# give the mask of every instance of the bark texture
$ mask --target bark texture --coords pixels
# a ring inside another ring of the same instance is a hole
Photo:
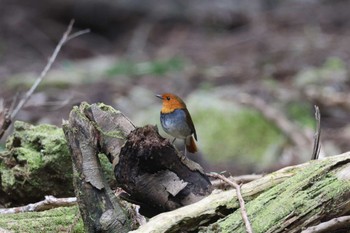
[[[285,168],[265,176],[242,186],[242,193],[246,203],[247,213],[255,233],[276,232],[300,232],[306,228],[337,217],[345,215],[350,213],[350,152],[344,154]],[[148,223],[133,231],[134,233],[180,232],[186,228],[186,231],[205,232],[246,232],[239,209],[239,205],[235,190],[214,192],[197,203],[176,210],[158,215],[150,219]],[[349,232],[350,227],[335,232]]]
[[[71,153],[73,162],[73,181],[81,215],[87,232],[128,232],[131,228],[131,222],[128,215],[123,209],[120,202],[111,190],[103,175],[98,155],[105,148],[112,148],[118,151],[120,145],[125,131],[133,129],[133,125],[127,120],[121,122],[117,121],[113,122],[113,118],[119,118],[122,114],[109,107],[102,104],[96,105],[89,105],[83,102],[78,109],[76,106],[70,113],[69,121],[62,124]],[[107,130],[103,131],[107,118],[109,118],[109,122],[114,124]],[[108,155],[111,161],[115,155],[112,149]],[[120,124],[117,131],[113,125]],[[113,146],[107,142],[114,141]],[[119,132],[121,128],[124,132]]]
[[[194,203],[211,193],[211,184],[208,178],[203,172],[201,167],[196,163],[188,159],[181,154],[177,152],[167,139],[162,138],[159,134],[156,127],[152,126],[144,126],[146,127],[136,129],[127,137],[127,141],[121,151],[119,161],[115,168],[115,173],[117,181],[122,188],[130,194],[129,199],[141,205],[141,213],[149,217],[165,211],[173,210],[186,205]]]
[[[153,216],[159,213],[175,209],[196,202],[210,194],[211,190],[211,184],[208,178],[203,172],[201,167],[177,152],[167,139],[162,138],[158,133],[157,128],[153,126],[148,126],[137,128],[121,113],[108,106],[101,104],[89,105],[83,102],[79,107],[75,107],[70,114],[69,121],[63,124],[63,128],[72,156],[74,174],[73,178],[76,195],[85,226],[88,232],[127,232],[132,228],[130,218],[121,205],[120,199],[116,198],[103,175],[98,154],[102,153],[106,155],[111,163],[115,165],[115,176],[118,184],[125,192],[120,196],[132,202],[140,204],[140,212],[148,216]]]

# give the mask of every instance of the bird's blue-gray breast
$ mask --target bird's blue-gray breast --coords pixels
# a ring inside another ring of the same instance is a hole
[[[165,132],[176,138],[178,138],[185,139],[185,138],[193,133],[187,123],[187,119],[185,111],[181,109],[176,109],[176,110],[170,113],[166,113],[166,114],[162,113],[160,117],[160,120],[163,128]]]

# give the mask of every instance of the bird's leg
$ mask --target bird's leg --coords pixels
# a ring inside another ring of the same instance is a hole
[[[178,153],[179,151],[176,147],[174,143],[176,140],[176,138],[174,138],[171,144],[172,144],[172,145],[175,149]]]
[[[174,138],[172,142],[172,144],[173,146],[180,155],[183,156],[183,155],[186,156],[186,143],[185,145],[185,149],[184,154],[180,153],[182,152],[178,150],[175,146],[174,142],[175,142],[177,138]]]
[[[178,150],[174,144],[172,144],[177,153],[180,157],[181,158],[185,157],[183,156],[185,155],[181,152],[183,151]],[[175,141],[174,139],[173,143]]]

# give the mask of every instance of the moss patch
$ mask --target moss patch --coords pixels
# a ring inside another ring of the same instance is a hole
[[[302,125],[307,127],[314,128],[315,122],[315,120],[313,116],[313,113],[311,105],[306,103],[302,103],[292,102],[294,103],[289,103],[287,107],[287,111],[290,118],[298,122]]]
[[[307,219],[316,214],[323,211],[327,211],[328,207],[336,202],[334,196],[341,196],[349,191],[350,185],[349,181],[343,181],[336,178],[335,171],[328,173],[326,167],[332,167],[327,161],[321,161],[316,165],[307,167],[293,177],[263,193],[255,199],[247,203],[246,207],[254,232],[274,232],[275,226],[280,226],[288,216],[296,216]],[[221,232],[246,232],[239,209],[232,214],[208,228],[208,230],[213,229],[217,229]],[[323,208],[321,211],[317,208]],[[334,216],[336,211],[333,211]]]
[[[62,207],[40,212],[30,212],[26,213],[10,214],[2,215],[0,219],[0,227],[11,231],[20,233],[55,232],[68,232],[68,229],[72,228],[74,233],[83,233],[84,231],[83,223],[81,219],[75,224],[73,224],[77,214],[79,214],[78,206],[72,207]]]
[[[44,195],[49,195],[62,196],[73,195],[72,174],[72,168],[70,155],[62,129],[51,125],[44,125],[34,126],[23,122],[17,121],[14,125],[14,134],[8,138],[6,145],[7,152],[0,154],[0,163],[2,168],[0,172],[1,180],[1,190],[5,192],[11,199],[10,201],[16,200],[17,204],[21,204],[29,202],[41,200]]]
[[[268,121],[258,112],[254,110],[240,106],[231,101],[223,100],[220,98],[220,94],[213,91],[201,91],[191,96],[187,102],[187,106],[192,116],[197,131],[199,148],[206,154],[208,159],[216,162],[235,161],[235,164],[240,164],[256,166],[258,163],[260,167],[262,161],[267,161],[266,156],[272,154],[271,149],[273,146],[275,148],[283,142],[284,138],[278,129],[273,124]]]

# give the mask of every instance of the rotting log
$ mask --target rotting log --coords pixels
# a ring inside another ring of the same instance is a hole
[[[153,216],[161,212],[173,210],[182,206],[194,203],[211,193],[211,184],[208,178],[197,163],[193,162],[177,152],[167,139],[161,138],[155,126],[148,126],[137,128],[120,112],[103,104],[92,104],[83,103],[78,107],[74,107],[70,114],[68,121],[64,122],[63,127],[73,160],[74,177],[73,178],[75,190],[81,214],[87,231],[92,232],[100,231],[105,232],[127,232],[133,227],[127,213],[122,207],[119,199],[111,191],[103,176],[98,156],[99,153],[104,153],[115,166],[115,174],[118,185],[125,191],[121,196],[141,205],[140,212],[148,216]]]
[[[122,148],[119,157],[119,162],[115,168],[115,174],[117,181],[122,188],[129,194],[128,199],[133,201],[141,206],[140,213],[148,217],[167,211],[173,210],[183,206],[191,204],[198,201],[211,193],[211,183],[198,164],[188,159],[181,154],[177,152],[167,139],[162,138],[159,134],[156,127],[150,125],[140,128],[138,128],[130,133],[125,144]]]
[[[113,117],[118,117],[121,113],[109,107],[102,104],[98,105],[89,105],[86,103],[82,103],[79,108],[76,107],[71,111],[68,122],[64,122],[63,129],[71,152],[73,163],[73,181],[81,215],[87,232],[128,232],[131,228],[131,222],[127,213],[123,209],[120,202],[111,190],[102,173],[100,162],[98,158],[98,154],[105,145],[99,142],[103,138],[114,138],[116,150],[123,139],[117,131],[114,135],[111,131],[113,130],[112,124],[109,132],[102,131],[103,127],[98,125],[99,120],[104,121],[106,115]],[[125,131],[133,129],[131,122],[123,121],[119,127]],[[108,155],[111,161],[113,159],[114,153]],[[117,126],[119,121],[116,121]]]
[[[304,228],[350,213],[350,152],[341,155],[329,157],[321,160],[313,161],[300,165],[284,168],[242,186],[242,193],[246,203],[247,213],[255,233],[301,232]],[[150,219],[147,223],[132,233],[143,233],[180,232],[184,230],[188,231],[203,232],[246,232],[239,209],[239,204],[234,190],[215,191],[209,196],[194,204],[169,212],[160,214]],[[349,227],[338,232],[349,232]]]

